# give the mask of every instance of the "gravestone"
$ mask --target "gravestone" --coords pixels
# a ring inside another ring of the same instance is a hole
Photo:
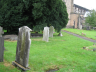
[[[89,30],[89,27],[87,25],[86,29]]]
[[[4,35],[3,29],[0,25],[0,36],[1,38],[3,33]]]
[[[80,29],[82,30],[82,25],[80,25]]]
[[[91,30],[91,26],[89,26],[89,30]]]
[[[63,36],[60,30],[60,34],[59,32],[58,36]]]
[[[44,27],[43,34],[43,41],[44,41],[48,42],[49,40],[49,27]]]
[[[53,37],[54,27],[52,26],[50,26],[49,31],[49,37]]]
[[[29,27],[25,26],[24,26],[20,28],[19,27],[19,32],[17,44],[16,55],[15,63],[14,61],[13,64],[14,65],[18,66],[23,70],[25,70],[23,71],[30,69],[28,67],[29,53],[31,41],[30,36],[30,31],[32,31]],[[23,65],[23,69],[22,67]],[[19,64],[20,65],[18,65],[18,64]]]
[[[87,26],[86,29],[89,30],[90,30],[90,26]]]
[[[3,29],[0,25],[0,62],[3,62],[4,48],[4,37],[3,39],[2,34],[4,34]]]
[[[93,27],[93,30],[96,30],[96,27]]]

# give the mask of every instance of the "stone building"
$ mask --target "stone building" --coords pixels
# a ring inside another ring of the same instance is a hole
[[[74,0],[63,0],[61,1],[65,2],[67,8],[68,16],[69,20],[67,26],[65,27],[70,28],[74,28],[72,27],[77,28],[81,29],[82,25],[84,22],[84,14],[88,11],[90,10],[88,9],[87,9],[78,5],[74,4]]]

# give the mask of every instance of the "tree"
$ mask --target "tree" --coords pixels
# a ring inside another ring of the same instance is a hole
[[[96,27],[96,11],[95,10],[91,10],[87,15],[87,17],[85,19],[85,23],[90,25],[91,26]]]
[[[24,21],[22,16],[22,19],[21,16],[22,11],[20,14],[20,10],[23,8],[22,4],[23,6],[22,2],[19,6],[18,3],[21,1],[17,0],[16,1],[14,0],[9,0],[11,1],[5,0],[0,0],[2,1],[2,5],[0,9],[0,13],[1,19],[3,21],[0,21],[0,25],[5,29],[6,29],[8,33],[12,33],[17,34],[18,30],[19,27],[22,26],[22,21]]]
[[[18,28],[25,25],[26,26],[28,26],[35,31],[37,31],[37,32],[41,30],[44,30],[42,29],[46,26],[52,26],[50,25],[54,26],[54,27],[57,31],[58,32],[63,28],[65,27],[68,21],[68,16],[66,6],[62,0],[8,0],[10,1],[6,0],[0,0],[1,5],[0,10],[0,25],[5,29],[9,32],[7,33],[16,33],[18,32]]]
[[[38,18],[36,19],[37,20],[37,19],[40,20],[40,21],[37,22],[37,25],[34,27],[35,30],[38,29],[39,27],[42,27],[43,28],[44,26],[51,26],[51,25],[54,26],[54,28],[57,30],[58,33],[63,28],[66,27],[66,25],[68,21],[68,14],[67,13],[66,5],[64,4],[64,2],[62,2],[62,0],[48,0],[46,1],[46,4],[43,5],[43,8],[41,14],[40,14],[41,16],[39,17],[39,19]],[[44,20],[42,22],[40,22],[41,20]],[[38,11],[36,11],[37,13]],[[43,25],[41,26],[41,24]],[[38,10],[38,9],[35,9]],[[36,16],[36,15],[35,15]],[[38,17],[38,16],[37,17]],[[39,22],[40,22],[40,23]],[[43,23],[42,23],[43,22]]]

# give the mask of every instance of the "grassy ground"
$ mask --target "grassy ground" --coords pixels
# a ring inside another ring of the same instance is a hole
[[[62,32],[63,36],[61,37],[57,36],[56,37],[57,33],[55,33],[53,38],[49,38],[49,42],[46,42],[42,41],[42,37],[38,38],[31,38],[32,40],[30,49],[29,60],[29,66],[31,69],[31,70],[27,72],[44,72],[49,69],[60,69],[56,72],[96,72],[96,52],[91,51],[87,50],[84,50],[83,47],[86,46],[86,47],[93,46],[93,43],[79,38],[73,36],[66,33]],[[16,47],[17,43],[16,41],[10,42],[12,41],[5,41],[5,47],[7,51],[4,52],[4,62],[0,63],[0,72],[21,72],[21,71],[17,69],[13,66],[12,65],[12,61],[15,61]]]
[[[96,31],[94,30],[85,30],[75,29],[71,29],[65,28],[67,29],[63,29],[66,30],[80,35],[85,36],[89,38],[94,39],[96,40]],[[83,35],[82,34],[83,32]],[[84,34],[85,34],[86,35],[84,35]]]

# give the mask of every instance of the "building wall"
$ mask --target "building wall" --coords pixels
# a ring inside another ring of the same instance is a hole
[[[71,14],[71,15],[70,19],[71,18],[70,22],[70,26],[72,26],[73,28],[73,25],[76,29],[78,26],[78,22],[79,14],[76,14],[75,13]]]
[[[85,8],[78,5],[74,4],[74,13],[79,13],[81,15],[85,15],[85,12],[88,11],[89,11],[89,10]]]
[[[80,28],[80,25],[81,27],[83,20],[82,22],[82,18],[87,10],[88,12],[89,10],[85,8],[78,5],[74,4],[74,0],[63,0],[61,1],[65,2],[67,9],[68,16],[69,20],[67,26],[65,27],[69,28],[74,26],[75,24],[75,28]]]
[[[67,9],[68,16],[69,20],[67,26],[70,26],[70,14],[73,10],[73,0],[62,0],[65,2]]]

